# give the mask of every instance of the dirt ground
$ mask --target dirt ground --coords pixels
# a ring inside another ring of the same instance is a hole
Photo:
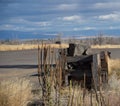
[[[35,50],[30,50],[14,51],[4,51],[0,52],[0,80],[4,80],[9,79],[16,77],[21,77],[19,78],[24,77],[30,79],[30,81],[34,83],[34,84],[38,86],[38,80],[36,76],[33,75],[37,74],[37,49],[33,49]],[[111,53],[111,58],[115,59],[118,58],[120,59],[120,49],[91,49],[92,53],[99,53],[99,52],[104,50],[112,52]]]
[[[37,77],[31,75],[33,75],[37,73],[37,50],[23,50],[21,51],[8,51],[0,52],[0,80],[6,80],[17,77],[21,78],[21,77],[25,78],[30,79],[30,81],[34,83],[36,85],[38,85],[38,81]]]

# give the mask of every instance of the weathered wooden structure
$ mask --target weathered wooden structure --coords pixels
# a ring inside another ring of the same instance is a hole
[[[81,86],[85,85],[86,88],[91,89],[91,87],[93,87],[97,89],[99,89],[102,85],[107,83],[108,81],[108,60],[109,56],[107,51],[104,51],[96,54],[86,55],[77,56],[73,56],[74,54],[73,52],[74,48],[73,44],[69,46],[73,48],[71,49],[69,47],[68,52],[69,53],[70,53],[70,50],[72,50],[72,53],[67,55],[67,65],[68,69],[67,71],[68,73],[66,75],[68,84],[69,84],[71,79],[73,83],[75,81],[76,81],[81,84]],[[85,52],[84,54],[86,54]],[[84,83],[86,84],[83,84]]]
[[[61,44],[58,44],[58,49],[48,46],[42,44],[41,49],[38,45],[38,76],[39,82],[41,81],[44,86],[46,82],[45,79],[47,75],[48,77],[50,72],[51,74],[54,69],[56,71],[54,71],[57,76],[59,84],[61,87],[66,82],[68,86],[70,82],[71,79],[73,83],[77,81],[82,86],[87,87],[85,88],[91,89],[91,87],[98,89],[104,84],[106,84],[108,81],[108,58],[110,54],[109,52],[105,51],[95,54],[89,54],[89,55],[86,53],[87,49],[80,55],[78,56],[74,56],[75,46],[75,44],[71,44],[70,43],[69,48],[65,47],[63,49]]]

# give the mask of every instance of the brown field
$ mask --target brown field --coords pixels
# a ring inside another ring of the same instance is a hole
[[[6,45],[2,44],[4,45],[0,45],[0,51],[7,51],[20,50],[24,50],[33,49],[37,49],[38,47],[37,43],[36,45],[34,44],[35,45],[31,44],[32,45],[28,44],[14,45]],[[67,48],[68,46],[68,44],[43,44],[45,45],[40,44],[39,46],[40,48],[45,47],[58,48]]]
[[[111,48],[120,48],[120,45],[91,45],[91,48],[94,49],[98,49]]]

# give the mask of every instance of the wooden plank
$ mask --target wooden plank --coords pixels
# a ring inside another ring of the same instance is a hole
[[[106,68],[106,77],[105,82],[108,83],[108,61],[109,57],[107,52],[105,52],[105,56]]]
[[[108,51],[104,51],[102,52],[101,53],[101,75],[102,79],[101,79],[103,84],[106,84],[108,81],[108,57],[109,59]]]
[[[101,63],[100,58],[100,54],[95,54],[94,53],[93,58],[92,71],[93,81],[95,89],[99,89],[100,87],[100,73]]]

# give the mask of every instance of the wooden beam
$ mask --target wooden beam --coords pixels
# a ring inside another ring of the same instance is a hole
[[[94,86],[96,90],[100,88],[100,73],[101,63],[100,58],[100,54],[95,54],[94,53],[93,58],[92,70],[93,82]]]

